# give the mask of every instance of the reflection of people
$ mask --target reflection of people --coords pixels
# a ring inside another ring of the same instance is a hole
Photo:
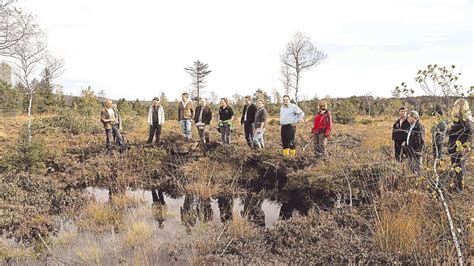
[[[199,219],[205,222],[211,221],[213,217],[213,213],[211,205],[211,201],[210,198],[200,198],[199,201],[199,203],[197,207],[197,212]]]
[[[160,100],[158,97],[154,97],[153,100],[152,104],[149,109],[148,119],[149,129],[149,137],[147,143],[151,145],[154,135],[156,144],[158,144],[160,140],[161,130],[163,125],[165,121],[165,117],[164,110],[161,104],[160,105]]]
[[[253,147],[253,140],[254,126],[255,116],[257,109],[255,105],[256,104],[253,104],[251,96],[245,96],[244,101],[245,104],[242,112],[241,123],[244,126],[245,138],[249,147]]]
[[[400,162],[403,158],[405,154],[404,153],[405,150],[402,150],[402,144],[406,141],[407,137],[407,132],[410,127],[410,124],[408,123],[407,116],[407,108],[403,106],[399,108],[399,119],[397,119],[393,125],[392,134],[392,140],[394,143],[395,159]]]
[[[290,103],[290,97],[287,95],[283,95],[283,104],[280,109],[281,138],[282,140],[283,152],[282,150],[283,155],[287,156],[291,155],[292,156],[296,155],[296,141],[295,143],[296,126],[299,121],[303,120],[304,116],[304,113],[296,104]]]
[[[258,226],[266,227],[265,226],[265,213],[264,213],[262,208],[263,200],[259,198],[255,197],[250,193],[244,198],[244,208],[241,214],[244,216],[246,216],[251,220]]]
[[[283,202],[280,211],[280,215],[279,213],[280,218],[285,220],[291,218],[295,210],[304,215],[308,215],[307,214],[311,206],[311,200],[309,200],[305,194],[300,192],[301,191],[292,191],[288,192],[286,201]]]
[[[151,191],[152,195],[152,201],[153,199],[152,208],[153,215],[155,219],[159,224],[159,228],[162,229],[164,228],[164,224],[166,212],[166,204],[164,198],[163,192],[161,190],[155,191],[157,190],[153,190]]]
[[[419,121],[419,114],[415,111],[409,111],[407,119],[410,125],[408,130],[407,137],[405,144],[405,148],[407,149],[408,161],[409,166],[411,170],[415,173],[419,173],[421,171],[422,159],[422,153],[424,145],[425,139],[425,130],[423,125]]]
[[[332,116],[329,110],[327,110],[327,102],[323,100],[318,102],[318,106],[320,110],[316,115],[314,121],[314,125],[312,129],[314,147],[315,149],[315,154],[319,157],[326,157],[327,155],[326,149],[327,139],[329,138],[332,127]]]
[[[469,123],[473,121],[471,112],[467,100],[461,98],[455,101],[451,115],[452,117],[452,123],[448,133],[449,137],[448,146],[448,152],[450,155],[451,161],[455,174],[455,186],[458,191],[463,191],[463,178],[465,171],[465,161],[468,157],[470,149],[466,144],[471,142],[472,134],[471,124]]]
[[[232,215],[233,199],[229,197],[220,196],[218,197],[217,198],[218,205],[220,212],[220,217],[222,222],[224,223],[232,219]]]
[[[196,107],[194,120],[197,128],[200,139],[203,143],[209,143],[209,126],[212,119],[212,112],[210,108],[207,104],[207,100],[205,98],[201,98],[199,104],[200,105]]]
[[[180,207],[181,220],[184,224],[186,228],[186,230],[189,234],[191,231],[191,227],[194,227],[196,223],[197,218],[197,214],[195,208],[194,196],[190,194],[186,194],[184,198],[184,203],[182,207]]]
[[[117,109],[113,108],[113,104],[111,100],[107,99],[104,104],[104,107],[101,112],[101,122],[103,123],[106,135],[106,144],[107,152],[110,153],[112,149],[113,144],[112,142],[115,136],[116,141],[120,147],[120,152],[124,152],[124,143],[123,138],[120,132],[122,125],[120,116]]]

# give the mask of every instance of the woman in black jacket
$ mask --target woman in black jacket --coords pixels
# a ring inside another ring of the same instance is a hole
[[[207,100],[205,98],[201,98],[199,104],[200,105],[196,107],[194,120],[195,122],[196,128],[197,126],[199,136],[203,143],[209,143],[210,139],[209,138],[209,126],[212,119],[212,112],[210,108],[207,104]]]
[[[470,124],[472,117],[467,100],[461,98],[455,101],[452,112],[452,119],[451,126],[448,132],[449,139],[448,144],[448,152],[450,155],[452,166],[454,170],[455,180],[455,186],[458,191],[463,191],[463,178],[465,171],[465,161],[468,157],[470,146],[472,131]]]

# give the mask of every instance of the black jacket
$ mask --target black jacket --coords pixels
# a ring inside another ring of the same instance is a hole
[[[402,123],[401,127],[400,124],[400,119],[397,119],[395,123],[393,124],[392,137],[392,141],[396,141],[395,142],[400,144],[407,140],[407,133],[410,127],[410,125],[406,118]]]
[[[420,153],[421,153],[424,146],[425,140],[425,129],[423,125],[418,121],[417,120],[414,127],[411,132],[410,136],[409,141],[406,145],[407,147],[411,147],[415,152]]]
[[[453,154],[457,152],[457,148],[456,141],[460,141],[462,145],[463,144],[467,142],[470,142],[472,137],[472,130],[469,122],[465,121],[461,119],[456,120],[458,121],[454,121],[448,133],[449,136],[448,149],[449,154]]]
[[[247,111],[247,119],[246,123],[250,123],[248,124],[254,123],[255,119],[255,115],[257,110],[256,105],[252,103],[252,104],[248,106],[246,105],[244,106],[241,119],[241,124],[243,124],[244,123],[245,113]],[[247,107],[248,108],[248,112],[247,109]]]
[[[212,119],[212,112],[209,106],[205,106],[203,110],[202,118],[202,122],[207,125],[209,125]],[[195,115],[194,119],[195,123],[197,123],[199,122],[199,118],[202,107],[200,105],[196,107],[195,111]]]

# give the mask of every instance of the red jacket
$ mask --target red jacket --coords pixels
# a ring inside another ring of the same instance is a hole
[[[321,111],[316,114],[314,121],[314,125],[312,129],[312,133],[314,134],[320,132],[324,132],[326,137],[329,137],[330,132],[331,132],[333,121],[332,116],[329,110],[326,110],[324,113]]]

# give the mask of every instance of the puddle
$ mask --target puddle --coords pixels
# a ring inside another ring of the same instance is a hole
[[[199,220],[203,220],[202,216],[207,217],[206,221],[220,222],[231,216],[229,207],[232,205],[232,213],[240,215],[244,209],[244,203],[242,199],[238,198],[231,199],[219,198],[211,198],[209,202],[204,202],[200,201],[195,197],[188,195],[177,198],[173,198],[165,193],[162,193],[165,207],[166,205],[166,215],[162,215],[162,226],[166,229],[186,229],[186,223],[193,225]],[[266,228],[272,227],[279,218],[281,204],[266,199],[261,202],[261,209],[258,205],[249,212],[255,214],[264,222]],[[144,204],[150,207],[154,204],[152,191],[126,189],[125,195],[142,200]],[[97,202],[107,202],[109,199],[109,190],[95,187],[87,187],[85,190],[96,198]],[[201,215],[201,219],[196,219],[196,213]],[[263,210],[264,219],[261,218]],[[209,216],[212,212],[212,217]],[[219,201],[221,205],[219,208]]]

